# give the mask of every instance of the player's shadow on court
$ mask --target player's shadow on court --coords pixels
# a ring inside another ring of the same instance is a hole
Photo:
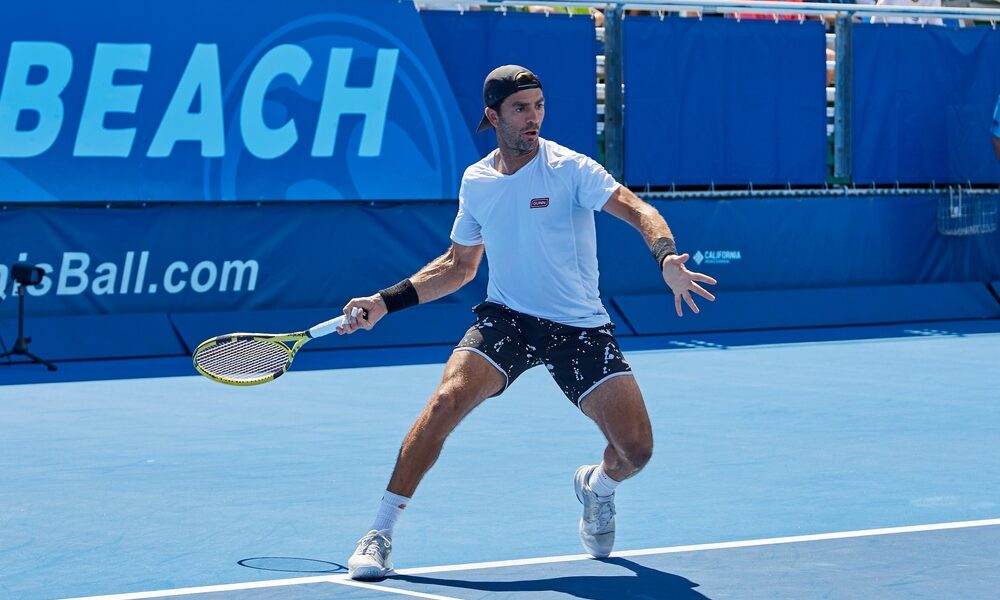
[[[418,584],[478,590],[488,592],[557,592],[588,600],[652,599],[663,600],[705,600],[709,598],[695,590],[698,584],[682,577],[640,565],[627,559],[615,557],[599,560],[601,562],[620,566],[632,571],[633,575],[596,575],[568,576],[520,581],[477,581],[409,575],[395,575],[392,579]]]

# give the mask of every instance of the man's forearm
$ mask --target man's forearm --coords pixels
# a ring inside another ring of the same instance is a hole
[[[457,261],[454,250],[450,250],[429,263],[409,278],[416,291],[421,303],[426,303],[448,295],[456,291],[466,284],[474,276],[475,270],[471,271]]]
[[[636,227],[643,237],[649,247],[652,247],[656,240],[663,237],[674,239],[672,232],[662,215],[651,205],[645,202],[637,209],[638,215]]]
[[[625,187],[620,185],[605,204],[604,210],[628,223],[641,234],[647,245],[657,258],[658,262],[662,265],[662,259],[665,255],[677,253],[673,235],[666,221],[656,208],[641,199]]]
[[[483,246],[466,246],[453,244],[446,253],[433,260],[411,276],[390,287],[381,290],[366,300],[370,303],[374,302],[375,306],[384,308],[385,312],[377,311],[376,321],[384,314],[398,311],[423,303],[427,303],[456,291],[475,276],[484,250]],[[361,303],[356,305],[366,310],[372,310],[370,306]],[[344,309],[353,308],[350,304]]]
[[[659,239],[664,237],[673,239],[673,234],[664,218],[655,207],[639,198],[627,188],[621,188],[622,198],[622,206],[626,208],[626,215],[620,215],[641,234],[648,247],[652,248],[653,244]]]

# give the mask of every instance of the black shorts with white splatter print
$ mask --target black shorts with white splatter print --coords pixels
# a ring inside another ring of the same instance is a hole
[[[577,406],[583,398],[605,380],[618,376],[631,374],[631,370],[614,336],[615,325],[611,323],[595,328],[579,328],[527,315],[496,303],[484,302],[473,309],[478,318],[456,347],[456,351],[472,351],[482,355],[507,377],[505,389],[521,374],[529,368],[544,364],[565,395]]]

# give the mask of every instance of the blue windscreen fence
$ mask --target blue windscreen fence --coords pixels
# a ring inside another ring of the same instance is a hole
[[[625,140],[625,182],[631,186],[654,186],[724,184],[753,185],[822,184],[826,179],[825,39],[823,25],[817,21],[744,21],[720,18],[704,19],[629,17],[624,20]]]
[[[496,144],[492,132],[474,133],[482,112],[482,82],[487,73],[502,63],[521,63],[540,74],[551,104],[543,135],[588,154],[596,154],[595,22],[588,17],[437,11],[421,13],[413,2],[370,0],[359,2],[234,0],[139,3],[126,0],[92,1],[82,13],[72,0],[42,0],[5,6],[0,30],[0,201],[123,201],[454,200],[463,170]],[[77,15],[56,20],[52,14]]]
[[[422,11],[411,1],[369,0],[362,2],[230,0],[138,4],[127,0],[99,0],[80,13],[72,0],[39,0],[5,6],[0,36],[0,202],[378,201],[455,200],[463,170],[495,146],[492,132],[477,133],[483,76],[499,64],[521,63],[541,76],[548,104],[542,135],[583,153],[598,157],[596,56],[600,50],[593,19],[585,15],[543,15],[512,11]],[[828,151],[824,29],[821,22],[629,16],[623,20],[624,182],[635,187],[823,185],[828,179]],[[860,184],[999,183],[1000,167],[990,148],[989,122],[1000,90],[1000,34],[990,27],[922,27],[858,24],[853,31],[853,181]]]
[[[369,206],[352,203],[298,203],[213,206],[201,203],[135,208],[20,206],[0,212],[0,347],[15,340],[18,300],[8,264],[29,261],[48,272],[41,285],[28,288],[25,303],[34,350],[53,360],[188,354],[200,340],[229,331],[275,331],[304,328],[337,314],[350,298],[370,294],[408,276],[447,249],[455,202]],[[671,297],[643,240],[631,227],[607,214],[596,215],[602,296],[623,336],[953,319],[1000,318],[1000,305],[987,283],[1000,281],[1000,232],[964,237],[938,235],[936,227],[937,196],[902,198],[876,196],[865,198],[788,198],[652,202],[671,224],[691,269],[717,277],[718,303],[701,302],[702,315],[673,316]],[[485,260],[476,278],[452,296],[390,316],[374,333],[317,342],[311,349],[453,344],[472,320],[471,307],[485,298],[489,262]]]
[[[463,120],[474,130],[483,115],[483,82],[486,74],[498,65],[515,64],[525,66],[537,74],[543,85],[546,109],[542,135],[588,156],[597,156],[596,114],[597,96],[595,83],[597,44],[593,20],[587,16],[553,15],[546,17],[527,13],[424,11],[421,16],[462,114]],[[495,132],[491,129],[475,135],[476,148],[481,156],[497,147]]]
[[[384,209],[343,203],[239,205],[215,206],[200,203],[140,208],[88,208],[34,205],[0,212],[0,301],[0,315],[13,315],[16,305],[8,265],[17,261],[37,264],[49,273],[41,285],[27,289],[34,314],[65,315],[158,312],[234,311],[338,307],[355,295],[368,294],[411,274],[447,250],[455,203],[401,203]],[[471,302],[480,299],[474,285],[449,298],[450,302]]]
[[[173,313],[338,308],[353,296],[367,295],[407,277],[447,250],[456,203],[403,203],[382,207],[342,203],[301,203],[211,206],[202,203],[129,209],[26,206],[0,212],[0,319],[14,317],[16,306],[8,265],[16,261],[38,264],[50,274],[41,285],[28,289],[31,314],[55,316],[166,312]],[[968,237],[938,235],[936,225],[937,195],[915,197],[801,198],[677,201],[652,201],[673,227],[681,251],[691,254],[690,267],[716,276],[720,292],[1000,280],[1000,232]],[[606,213],[596,215],[602,296],[661,293],[664,285],[642,238],[628,225]],[[484,262],[476,279],[445,301],[469,306],[485,298],[488,262]]]
[[[855,24],[853,34],[853,180],[859,184],[1000,183],[1000,164],[992,152],[990,131],[994,107],[1000,92],[1000,34],[991,27],[953,28],[927,26]]]

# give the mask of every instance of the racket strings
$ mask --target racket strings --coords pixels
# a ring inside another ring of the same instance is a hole
[[[281,343],[263,341],[252,339],[243,339],[225,342],[200,350],[196,357],[197,364],[206,371],[215,375],[229,378],[250,380],[269,375],[284,370],[290,361],[289,353]]]

